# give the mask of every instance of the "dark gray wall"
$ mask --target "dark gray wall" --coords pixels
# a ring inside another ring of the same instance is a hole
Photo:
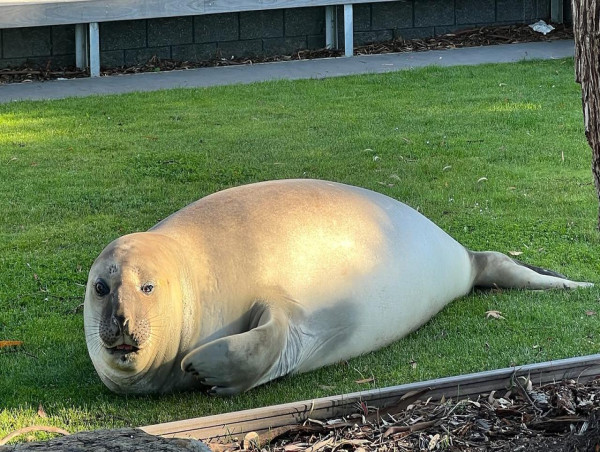
[[[226,58],[265,55],[290,54],[297,50],[322,48],[325,44],[324,27],[324,7],[315,7],[240,13],[101,23],[100,28],[101,64],[104,68],[142,63],[154,56],[164,59],[195,61],[204,60],[217,56]],[[531,23],[538,19],[548,19],[550,15],[550,0],[401,0],[383,3],[354,5],[354,32],[355,45],[388,40],[399,37],[406,39],[428,37],[474,26],[496,24]],[[27,63],[46,66],[61,67],[74,64],[74,26],[43,27],[0,30],[0,67],[18,66]],[[343,7],[338,7],[339,30],[343,30]],[[343,46],[343,39],[341,35],[339,41]]]

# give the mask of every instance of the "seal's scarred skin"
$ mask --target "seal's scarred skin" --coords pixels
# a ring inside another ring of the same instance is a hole
[[[452,300],[468,293],[474,286],[538,289],[587,287],[592,284],[571,281],[553,272],[521,264],[498,252],[470,252],[417,211],[389,197],[368,190],[332,182],[312,180],[279,180],[248,185],[217,192],[181,209],[146,232],[130,234],[111,242],[96,260],[90,270],[84,306],[85,331],[89,353],[100,378],[111,390],[121,393],[149,393],[188,389],[206,384],[214,394],[234,395],[287,374],[307,371],[381,348],[420,327]]]

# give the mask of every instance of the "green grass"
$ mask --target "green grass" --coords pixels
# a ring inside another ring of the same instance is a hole
[[[101,384],[86,353],[80,305],[89,267],[104,246],[119,235],[145,229],[199,197],[227,187],[269,179],[308,177],[334,180],[373,189],[403,201],[421,211],[465,245],[476,250],[522,251],[521,260],[560,271],[575,279],[598,281],[597,203],[590,171],[590,151],[584,139],[579,88],[573,81],[573,61],[563,60],[475,67],[433,68],[388,74],[101,97],[43,102],[22,102],[0,105],[0,190],[3,210],[0,216],[0,339],[23,340],[23,348],[0,349],[0,436],[25,425],[47,423],[74,430],[142,425],[490,369],[598,352],[600,329],[597,315],[587,316],[586,311],[600,311],[600,289],[565,292],[526,292],[476,293],[457,301],[414,334],[381,351],[310,373],[283,379],[230,399],[209,398],[197,393],[149,397],[123,397],[112,394]],[[506,320],[486,320],[486,310],[501,310]],[[354,382],[370,375],[377,379],[370,386]],[[49,418],[37,418],[38,405],[42,404]]]

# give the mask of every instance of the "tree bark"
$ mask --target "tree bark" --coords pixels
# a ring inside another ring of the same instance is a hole
[[[183,452],[211,452],[210,448],[203,442],[195,440],[166,438],[150,435],[139,429],[124,428],[112,430],[103,430],[88,432],[82,432],[72,435],[52,439],[48,441],[24,443],[8,446],[0,446],[0,452],[65,452],[86,452],[91,451],[114,452],[144,452],[148,451]]]
[[[600,0],[572,0],[573,22],[575,45],[575,73],[576,81],[581,85],[582,93],[582,105],[586,137],[592,150],[592,169],[597,195],[600,202],[600,120],[599,116],[600,106],[600,67],[599,63],[600,49]],[[600,230],[600,208],[598,214],[598,227]]]

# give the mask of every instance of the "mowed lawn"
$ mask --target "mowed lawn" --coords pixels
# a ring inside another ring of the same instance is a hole
[[[574,82],[572,59],[477,67],[431,68],[389,74],[113,96],[43,102],[22,102],[0,105],[0,340],[23,340],[22,347],[0,348],[0,437],[17,428],[34,424],[56,425],[72,431],[156,423],[528,363],[596,353],[600,342],[600,289],[544,292],[507,291],[470,294],[447,308],[419,331],[383,350],[307,374],[284,378],[236,397],[220,399],[198,393],[127,397],[110,394],[96,375],[86,350],[81,306],[89,267],[105,245],[120,235],[146,229],[188,203],[220,189],[263,180],[287,178],[320,178],[366,187],[405,202],[425,214],[463,244],[473,249],[520,253],[520,260],[559,271],[574,279],[599,282],[597,203],[590,168],[590,151],[584,138],[579,87]],[[506,319],[485,318],[488,310],[499,310]],[[37,415],[40,404],[48,417]],[[356,383],[374,377],[373,383]]]

